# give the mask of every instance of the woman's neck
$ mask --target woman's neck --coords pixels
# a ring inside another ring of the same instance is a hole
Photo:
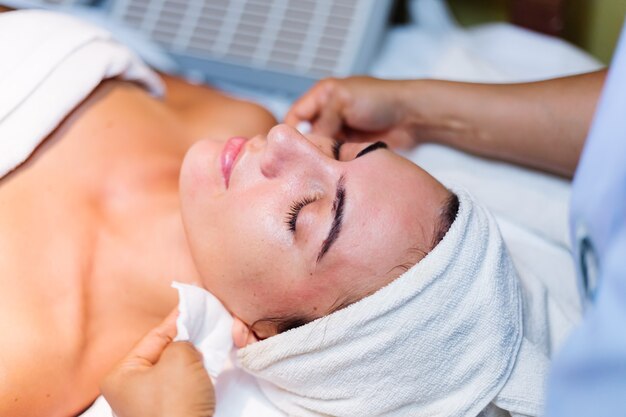
[[[96,286],[93,291],[98,294],[107,294],[114,299],[119,296],[123,303],[119,307],[129,314],[139,314],[157,319],[168,314],[178,303],[177,293],[171,286],[172,281],[201,285],[201,281],[189,249],[180,212],[177,181],[172,178],[161,178],[153,183],[147,183],[132,196],[133,202],[124,205],[124,210],[106,218],[102,223],[99,241],[95,255],[95,274],[90,285]]]

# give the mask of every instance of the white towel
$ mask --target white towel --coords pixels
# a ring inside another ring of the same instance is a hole
[[[544,347],[525,337],[524,300],[519,280],[494,219],[465,192],[457,189],[460,202],[458,216],[443,240],[422,260],[399,278],[370,296],[344,309],[303,326],[253,344],[239,351],[238,356],[242,367],[262,380],[261,387],[271,401],[290,416],[363,416],[368,415],[448,417],[473,417],[487,409],[490,416],[498,407],[514,415],[537,416],[542,409],[544,384],[549,360]]]
[[[221,383],[217,383],[217,378],[227,363],[233,345],[232,340],[232,317],[215,296],[203,289],[192,285],[175,282],[171,285],[179,291],[179,315],[177,319],[177,335],[174,341],[190,341],[203,355],[203,364],[216,386],[217,407],[215,417],[231,417],[239,413],[229,414],[229,409],[237,409],[241,404],[228,404],[223,401],[225,394]],[[109,417],[114,414],[104,397],[100,396],[88,410],[81,415],[81,417]],[[244,391],[250,395],[250,384],[249,382],[242,387]],[[260,402],[257,407],[268,407]]]
[[[233,346],[232,335],[233,318],[214,295],[204,289],[191,285],[175,282],[171,285],[179,291],[179,315],[177,319],[177,335],[174,341],[189,341],[202,353],[204,366],[214,382],[224,367]]]
[[[164,88],[159,77],[144,64],[127,48],[115,42],[109,32],[66,15],[40,10],[22,10],[0,14],[0,178],[24,162],[34,150],[63,120],[75,108],[105,79],[115,77],[138,82],[155,95],[163,94]]]

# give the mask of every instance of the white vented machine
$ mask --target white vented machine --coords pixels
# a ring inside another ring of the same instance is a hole
[[[303,92],[318,79],[331,76],[339,77],[364,72],[384,33],[391,6],[392,0],[105,0],[101,1],[79,0],[23,0],[24,6],[35,5],[52,8],[68,8],[87,7],[98,9],[114,22],[136,30],[159,45],[185,70],[199,74],[210,80],[223,80],[257,87],[268,88],[296,94]],[[15,6],[20,0],[4,2]]]

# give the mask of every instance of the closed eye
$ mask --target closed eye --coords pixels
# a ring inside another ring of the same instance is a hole
[[[300,200],[295,201],[291,204],[289,210],[286,215],[285,222],[289,230],[294,234],[296,233],[297,221],[298,216],[303,207],[317,200],[313,197],[306,197]]]
[[[388,147],[386,143],[381,141],[379,141],[370,145],[363,149],[356,155],[355,159],[360,157],[368,153],[378,149],[387,149]]]
[[[387,149],[388,145],[384,142],[378,141],[366,147],[359,152],[357,154],[354,159],[358,158],[368,153],[378,149]],[[340,152],[343,142],[335,140],[332,146],[332,153],[335,160],[340,160]]]

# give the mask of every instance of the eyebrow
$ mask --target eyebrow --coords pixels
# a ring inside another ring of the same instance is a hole
[[[328,251],[332,245],[337,239],[341,231],[343,220],[343,214],[346,196],[345,185],[345,176],[341,175],[337,183],[335,196],[332,207],[333,219],[329,234],[323,242],[320,250],[318,254],[316,262],[319,263],[323,257]]]

